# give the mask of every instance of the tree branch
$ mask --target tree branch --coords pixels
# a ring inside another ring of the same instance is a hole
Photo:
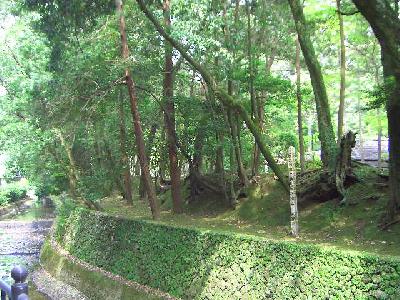
[[[352,12],[345,12],[341,10],[337,10],[338,13],[345,16],[350,16],[360,13],[360,11],[356,10]]]

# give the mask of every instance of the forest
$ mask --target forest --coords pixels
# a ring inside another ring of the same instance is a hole
[[[57,210],[63,228],[66,214],[81,208],[136,220],[153,220],[160,223],[195,228],[210,228],[296,242],[330,245],[334,247],[399,256],[400,239],[400,2],[395,0],[114,0],[83,1],[79,0],[5,0],[0,2],[0,154],[6,158],[5,180],[12,180],[17,176],[26,178],[38,198],[52,197],[63,204]],[[298,203],[299,233],[290,238],[292,196]],[[154,287],[182,296],[178,286],[176,291],[154,283]],[[290,165],[290,147],[294,147],[294,167]],[[2,194],[1,203],[11,202]]]

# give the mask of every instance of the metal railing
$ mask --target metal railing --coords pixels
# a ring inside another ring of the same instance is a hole
[[[26,268],[19,266],[15,266],[11,271],[11,276],[15,282],[11,286],[4,281],[0,279],[0,300],[6,300],[8,295],[8,300],[29,300],[28,293],[28,285],[25,281],[28,275]]]

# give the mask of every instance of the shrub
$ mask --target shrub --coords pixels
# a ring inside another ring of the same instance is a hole
[[[65,224],[73,211],[77,208],[77,205],[75,201],[74,201],[65,194],[61,194],[60,196],[53,196],[52,199],[54,201],[57,218],[57,225],[55,229],[55,234],[56,238],[58,237],[62,237],[65,233],[64,229],[66,228]]]
[[[8,186],[6,194],[10,201],[10,202],[14,202],[22,199],[26,197],[27,193],[27,189],[24,187],[22,187],[17,185],[13,185],[9,187]]]
[[[9,200],[5,194],[0,192],[0,206],[1,206],[5,205],[9,203]]]
[[[369,298],[400,299],[400,261],[396,258],[386,258],[366,254],[324,249],[313,245],[272,241],[257,237],[168,226],[146,221],[121,219],[103,214],[77,208],[64,223],[56,223],[56,228],[63,227],[56,239],[73,255],[91,264],[120,275],[128,279],[163,290],[175,296],[187,299],[363,299]]]
[[[0,194],[0,205],[4,205],[8,203],[15,202],[24,199],[27,195],[27,188],[18,184],[14,183],[8,185],[1,189]]]

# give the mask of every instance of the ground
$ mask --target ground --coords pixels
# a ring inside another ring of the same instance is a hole
[[[288,196],[271,175],[259,179],[259,184],[251,186],[247,198],[242,200],[235,210],[230,209],[219,196],[205,194],[195,203],[185,204],[185,213],[181,215],[173,215],[170,208],[170,197],[168,193],[161,196],[163,202],[160,222],[164,223],[224,231],[231,231],[261,236],[272,239],[287,240],[296,240],[300,242],[317,244],[327,247],[366,252],[382,255],[400,256],[400,224],[396,224],[384,231],[378,229],[379,221],[384,211],[387,200],[387,187],[381,184],[381,177],[375,169],[363,166],[355,171],[360,181],[348,188],[348,206],[340,206],[336,200],[332,200],[321,203],[316,202],[301,205],[299,209],[300,231],[300,237],[295,239],[289,235],[289,203]],[[136,199],[133,205],[129,205],[119,196],[102,199],[101,204],[105,211],[112,214],[129,218],[151,219],[150,211],[146,202]]]
[[[33,200],[27,198],[22,205],[17,206],[20,207],[12,214],[8,214],[9,218],[5,220],[1,216],[0,227],[0,277],[11,285],[12,281],[10,274],[11,269],[16,265],[21,265],[27,267],[30,272],[37,266],[39,259],[40,249],[43,243],[44,239],[52,224],[52,219],[47,219],[52,216],[48,209],[44,209]],[[29,291],[30,299],[37,300],[46,299],[39,294],[30,286]]]

